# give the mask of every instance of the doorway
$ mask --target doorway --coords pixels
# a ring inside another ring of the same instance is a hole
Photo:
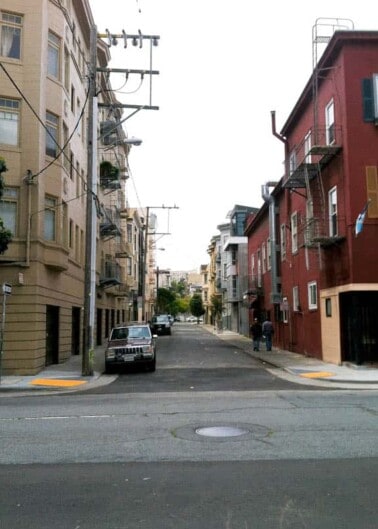
[[[72,307],[72,313],[71,346],[71,353],[74,355],[80,355],[80,332],[81,324],[80,320],[81,314],[81,309],[78,307]]]
[[[46,366],[59,363],[59,306],[46,305],[46,337],[45,348],[46,352],[45,363]]]
[[[357,291],[340,294],[340,322],[341,336],[342,360],[360,364],[372,362],[378,362],[378,333],[377,318],[378,292],[372,291]]]

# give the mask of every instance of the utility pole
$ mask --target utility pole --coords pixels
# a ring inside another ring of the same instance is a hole
[[[169,210],[174,209],[179,209],[177,205],[171,206],[167,206],[161,205],[163,206],[150,206],[146,207],[146,225],[144,243],[143,263],[142,270],[142,319],[145,320],[146,298],[146,284],[147,264],[148,242],[148,236],[150,235],[149,230],[149,215],[150,209],[165,209]],[[169,235],[169,233],[165,233],[161,235]],[[151,234],[155,234],[153,231]]]
[[[143,35],[139,30],[138,35],[127,35],[124,30],[121,35],[111,34],[108,30],[105,35],[97,33],[97,26],[93,25],[90,30],[90,50],[88,80],[89,78],[88,95],[88,110],[87,147],[88,154],[87,161],[86,216],[85,245],[85,271],[84,275],[83,336],[82,376],[93,376],[95,304],[96,300],[96,251],[97,217],[95,202],[97,195],[97,134],[98,108],[112,105],[102,103],[98,104],[96,93],[96,77],[97,71],[104,73],[112,73],[112,69],[97,68],[97,38],[107,37],[109,41],[109,46],[117,44],[117,38],[123,38],[125,49],[130,39],[133,46],[138,46],[142,48],[144,40],[150,41],[150,68],[146,70],[125,70],[126,73],[145,75],[150,75],[150,84],[149,105],[117,105],[117,108],[129,108],[158,110],[158,107],[152,106],[152,88],[151,77],[160,73],[152,68],[152,46],[157,46],[160,37],[156,35]],[[132,138],[125,142],[136,146],[142,142]],[[123,72],[119,68],[114,73]],[[122,123],[116,123],[116,128]]]
[[[97,126],[97,108],[96,85],[97,47],[97,26],[91,26],[90,42],[89,83],[88,108],[89,108],[88,119],[87,142],[88,151],[87,168],[86,211],[85,252],[84,301],[84,315],[83,319],[84,331],[82,362],[82,376],[93,376],[94,336],[94,319],[96,292],[96,229],[97,225],[96,216],[96,209],[94,206],[94,199],[96,195],[97,175]]]

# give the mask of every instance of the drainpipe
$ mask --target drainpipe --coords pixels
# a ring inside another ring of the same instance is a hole
[[[276,124],[275,115],[275,111],[271,111],[271,116],[272,132],[275,137],[276,137],[286,145],[287,143],[287,139],[276,131]]]
[[[31,206],[32,198],[31,200],[32,190],[32,185],[34,182],[34,176],[31,170],[27,170],[27,175],[25,179],[27,186],[27,222],[26,245],[26,251],[25,266],[28,267],[30,266],[30,257],[31,235]]]
[[[280,303],[281,299],[281,295],[278,289],[277,264],[276,235],[276,223],[275,204],[275,200],[273,196],[269,193],[269,188],[277,186],[277,182],[268,182],[262,186],[262,196],[263,200],[269,204],[269,230],[271,253],[271,282],[272,284],[271,301],[273,304]]]

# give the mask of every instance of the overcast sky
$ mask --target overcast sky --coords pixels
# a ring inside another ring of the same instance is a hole
[[[248,0],[89,0],[99,33],[138,33],[160,35],[159,48],[153,48],[152,68],[160,72],[153,80],[151,89],[147,78],[142,81],[139,76],[112,76],[113,88],[118,89],[117,98],[124,103],[159,106],[159,110],[125,111],[127,135],[143,139],[142,146],[132,148],[129,159],[132,175],[127,184],[130,207],[147,207],[158,216],[158,232],[170,234],[158,236],[157,247],[166,249],[157,253],[157,265],[174,270],[198,269],[209,261],[207,250],[212,236],[218,233],[217,226],[225,221],[228,212],[237,204],[255,207],[262,206],[261,187],[265,182],[280,179],[283,174],[284,145],[271,133],[271,111],[275,111],[278,132],[282,127],[311,74],[314,54],[313,29],[316,24],[320,36],[337,17],[342,25],[348,25],[358,30],[378,29],[378,20],[370,0],[319,0],[315,2],[267,0],[257,5]],[[113,68],[150,69],[150,49],[146,40],[142,49],[129,46],[125,49],[121,40],[111,51]],[[163,205],[167,207],[176,206],[180,209],[160,209]]]

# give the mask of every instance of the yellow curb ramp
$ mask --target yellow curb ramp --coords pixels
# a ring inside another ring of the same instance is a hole
[[[306,378],[325,378],[334,376],[334,373],[328,372],[310,372],[306,373],[301,373],[300,376]]]
[[[78,380],[73,380],[51,379],[44,379],[40,378],[42,379],[35,379],[29,383],[32,385],[39,386],[65,387],[76,387],[81,385],[86,384],[86,381]]]

